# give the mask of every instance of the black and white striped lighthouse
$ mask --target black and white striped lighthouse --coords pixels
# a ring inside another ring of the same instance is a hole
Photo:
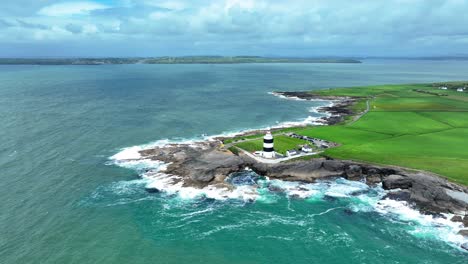
[[[263,139],[263,157],[268,158],[273,158],[275,157],[274,146],[274,140],[272,135],[270,131],[269,132],[268,130]]]

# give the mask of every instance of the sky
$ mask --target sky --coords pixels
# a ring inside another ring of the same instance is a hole
[[[417,56],[468,55],[468,0],[241,0],[70,0],[3,0],[0,4],[0,57],[128,57],[206,55],[244,55],[314,57],[335,56]]]

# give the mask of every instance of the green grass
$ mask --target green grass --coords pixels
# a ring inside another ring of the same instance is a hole
[[[236,155],[240,154],[239,153],[239,149],[237,147],[233,146],[227,149],[229,150],[229,151]]]
[[[384,139],[390,137],[390,135],[383,134],[370,131],[359,130],[344,126],[321,126],[317,127],[313,127],[305,129],[296,133],[306,136],[314,137],[336,142],[342,144],[361,144],[366,142],[370,140],[375,140]]]
[[[438,131],[450,128],[452,127],[448,125],[422,115],[417,112],[387,112],[373,111],[365,115],[357,122],[349,126],[351,128],[390,135],[416,134],[434,131]]]
[[[243,142],[241,142],[234,145],[236,146],[250,152],[258,151],[262,150],[263,146],[263,140],[259,139],[258,140],[254,140]]]
[[[409,84],[405,85],[389,85],[330,89],[311,92],[325,96],[347,96],[363,98],[352,107],[359,112],[365,109],[365,101],[370,99],[370,111],[356,122],[341,124],[333,126],[323,126],[292,129],[296,133],[339,143],[339,147],[328,149],[322,154],[335,158],[348,159],[385,165],[393,165],[433,172],[443,176],[455,182],[468,185],[468,92],[461,93],[451,90],[441,90],[437,88],[439,84]],[[282,151],[293,148],[296,143],[284,140],[281,136],[276,136],[275,141],[275,147]],[[260,150],[263,144],[259,139],[258,142],[246,142],[237,145],[254,150]],[[419,92],[416,90],[429,92],[431,93]],[[440,96],[435,94],[445,94]]]
[[[334,89],[315,92],[322,95],[372,97],[370,112],[351,125],[340,125],[303,129],[299,134],[321,138],[343,144],[339,147],[327,150],[324,154],[330,157],[401,166],[429,171],[442,175],[453,181],[468,185],[468,106],[465,93],[440,90],[429,84],[418,84],[414,85],[391,85]],[[414,91],[419,90],[448,95],[442,96]]]
[[[299,139],[293,138],[283,135],[279,135],[274,138],[274,145],[275,151],[284,155],[285,155],[287,150],[296,149],[300,148],[298,147],[306,144],[310,145],[310,143],[306,141]],[[259,151],[263,149],[263,139],[259,139],[255,140],[247,141],[234,144],[238,147],[250,152]]]
[[[253,139],[256,138],[262,138],[263,136],[263,134],[255,134],[253,135],[243,136],[225,139],[224,142],[226,144],[237,142],[240,141]]]

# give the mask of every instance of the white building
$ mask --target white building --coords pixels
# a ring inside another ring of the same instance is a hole
[[[286,156],[290,157],[293,156],[298,155],[298,152],[295,150],[290,150],[286,151]]]
[[[274,140],[272,135],[270,131],[267,131],[267,132],[264,137],[263,142],[263,152],[262,156],[265,158],[275,158],[274,144]]]
[[[301,149],[302,151],[308,153],[312,152],[312,148],[310,146],[306,145],[304,145]]]
[[[463,92],[464,90],[464,88],[458,88],[457,91],[459,92]]]

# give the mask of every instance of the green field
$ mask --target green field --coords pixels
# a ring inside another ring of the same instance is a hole
[[[354,160],[380,164],[394,165],[434,172],[456,182],[468,185],[468,92],[459,93],[453,90],[439,90],[437,84],[410,84],[406,85],[390,85],[344,88],[315,91],[313,93],[322,95],[349,96],[368,98],[370,102],[370,111],[356,122],[330,126],[309,127],[302,129],[297,129],[296,133],[340,143],[339,147],[326,150],[322,155],[337,158]],[[356,108],[361,109],[363,104],[361,100]]]

